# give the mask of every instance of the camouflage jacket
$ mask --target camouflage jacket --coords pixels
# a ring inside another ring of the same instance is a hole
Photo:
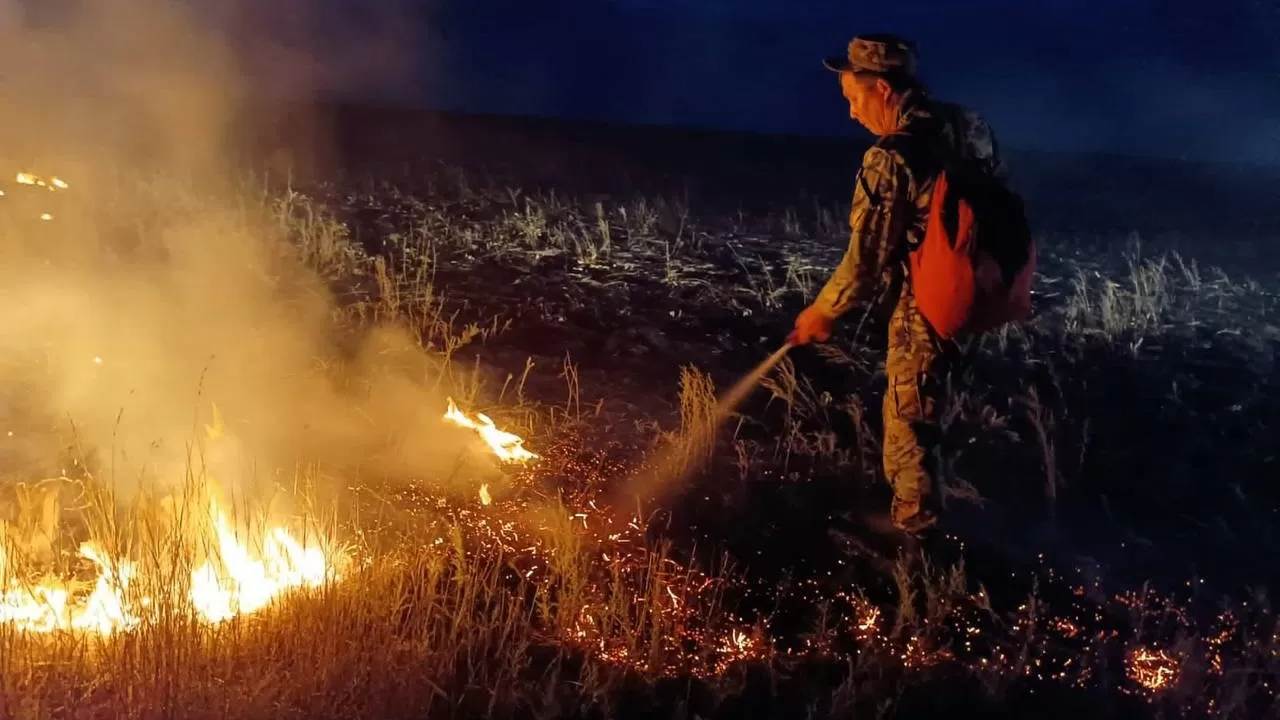
[[[899,115],[899,131],[880,139],[866,151],[856,180],[849,221],[851,230],[849,245],[843,259],[816,298],[815,304],[829,316],[839,316],[864,299],[882,303],[901,293],[901,285],[906,276],[906,250],[923,238],[934,181],[946,164],[957,161],[977,163],[982,170],[1003,178],[1005,173],[992,130],[983,118],[962,106],[935,102],[914,92],[906,97]]]

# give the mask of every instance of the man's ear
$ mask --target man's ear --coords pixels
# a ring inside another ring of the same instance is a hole
[[[893,88],[885,78],[881,77],[877,77],[875,81],[875,89],[877,96],[878,96],[887,103],[893,95]]]

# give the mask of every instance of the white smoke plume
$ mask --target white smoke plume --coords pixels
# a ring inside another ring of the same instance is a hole
[[[406,332],[389,327],[354,342],[338,328],[336,306],[324,282],[289,253],[259,200],[246,195],[244,171],[233,162],[252,98],[262,76],[285,80],[298,98],[324,82],[309,51],[247,31],[271,25],[254,6],[222,3],[213,12],[194,3],[159,0],[89,0],[20,11],[8,4],[0,20],[0,208],[0,289],[0,387],[8,399],[0,424],[0,478],[22,474],[24,462],[47,463],[49,473],[64,470],[68,457],[90,456],[92,470],[127,497],[146,483],[181,485],[190,466],[192,442],[201,440],[220,483],[251,484],[310,461],[342,476],[436,477],[452,474],[471,437],[438,422],[447,405],[442,392],[426,390],[431,359],[418,350]],[[375,58],[371,66],[346,64],[346,72],[393,72],[400,43],[390,17],[352,41],[352,57]],[[275,35],[291,15],[283,3],[272,3]],[[29,171],[47,183],[44,187],[17,183],[18,171]],[[459,479],[471,488],[474,466]],[[55,175],[68,187],[48,187]]]

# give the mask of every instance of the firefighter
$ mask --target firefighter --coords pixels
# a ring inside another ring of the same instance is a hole
[[[883,404],[883,470],[894,492],[889,516],[895,529],[916,538],[937,525],[939,506],[940,405],[949,372],[955,365],[959,349],[955,342],[941,340],[917,309],[906,252],[923,237],[935,177],[950,162],[963,161],[983,172],[1004,176],[991,129],[981,117],[966,108],[934,101],[916,75],[918,52],[913,42],[888,33],[854,36],[844,57],[825,59],[824,65],[836,73],[851,116],[878,139],[864,154],[855,182],[850,219],[851,238],[844,257],[811,305],[798,314],[790,340],[797,345],[828,340],[835,320],[862,303],[889,315],[886,362],[887,387]]]

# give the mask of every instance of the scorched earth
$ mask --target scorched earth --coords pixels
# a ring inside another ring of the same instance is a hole
[[[487,183],[447,167],[411,191],[386,184],[244,187],[240,233],[264,233],[276,253],[307,268],[333,296],[333,355],[315,362],[338,377],[353,340],[391,329],[412,341],[415,393],[426,387],[440,404],[395,447],[460,447],[431,474],[297,464],[278,486],[284,506],[237,494],[238,480],[208,473],[197,450],[167,491],[120,501],[92,458],[69,464],[53,477],[15,471],[1,564],[0,677],[5,715],[38,717],[751,717],[924,716],[947,711],[1253,717],[1276,713],[1277,625],[1260,579],[1276,558],[1274,457],[1263,451],[1275,417],[1276,278],[1239,277],[1133,240],[1102,252],[1047,235],[1035,320],[985,338],[971,350],[975,369],[952,395],[946,500],[957,525],[948,547],[926,563],[909,562],[878,532],[827,533],[833,515],[851,508],[872,519],[888,502],[878,468],[879,351],[871,317],[847,321],[831,345],[790,352],[726,424],[717,423],[715,396],[772,351],[843,252],[840,207],[765,216],[724,216],[664,198],[583,198]],[[211,448],[253,432],[205,397],[192,448]],[[43,210],[25,200],[5,221],[22,232],[54,232],[77,209]],[[51,197],[80,185],[24,172],[13,182]]]

